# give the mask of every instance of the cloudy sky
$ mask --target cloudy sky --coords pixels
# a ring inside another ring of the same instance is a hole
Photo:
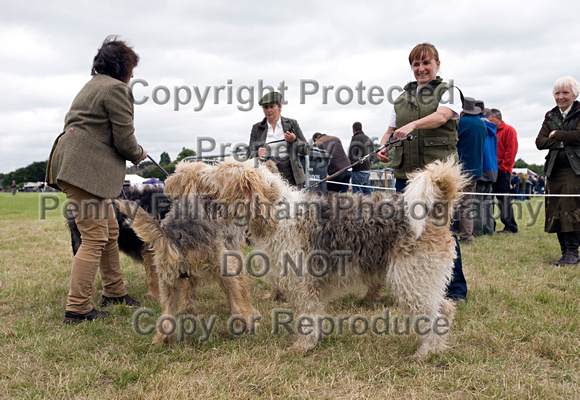
[[[106,36],[114,33],[129,41],[142,59],[134,74],[135,113],[136,138],[156,160],[164,150],[174,159],[184,146],[198,151],[200,142],[207,150],[214,138],[216,148],[203,154],[215,154],[236,144],[247,143],[252,125],[264,118],[258,103],[260,87],[284,88],[286,101],[281,115],[297,119],[307,139],[318,131],[340,137],[346,147],[350,140],[352,123],[359,120],[368,136],[380,137],[385,132],[391,105],[389,101],[413,77],[406,57],[415,44],[427,41],[438,47],[441,63],[440,74],[445,81],[453,80],[465,95],[484,100],[488,107],[501,109],[505,121],[518,131],[519,157],[530,163],[542,163],[545,153],[536,150],[534,141],[546,111],[555,105],[550,91],[556,78],[571,75],[580,80],[580,42],[577,38],[580,4],[576,1],[373,1],[169,1],[82,1],[24,1],[3,0],[0,6],[0,122],[0,173],[7,173],[36,161],[46,160],[55,136],[62,131],[64,117],[75,95],[89,79],[93,56]]]

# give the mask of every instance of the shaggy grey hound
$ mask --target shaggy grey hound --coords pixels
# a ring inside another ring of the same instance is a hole
[[[267,259],[255,257],[256,267],[269,270],[264,279],[282,291],[288,301],[296,307],[301,315],[315,322],[311,333],[300,336],[290,348],[297,351],[306,351],[313,348],[322,335],[325,307],[331,300],[354,288],[385,285],[402,310],[418,321],[421,333],[419,347],[413,357],[424,358],[447,347],[445,337],[431,329],[431,322],[443,318],[451,322],[455,309],[454,304],[445,298],[446,286],[451,277],[454,260],[456,256],[455,245],[449,226],[452,207],[466,181],[454,159],[445,162],[437,161],[412,174],[405,192],[393,195],[379,194],[368,197],[358,195],[319,196],[297,191],[264,165],[256,166],[253,159],[243,163],[229,159],[213,167],[199,170],[194,176],[196,189],[229,204],[228,218],[243,218],[251,234],[255,249],[267,255]],[[308,263],[308,271],[296,267]]]
[[[185,285],[185,296],[182,300],[180,313],[197,314],[196,303],[196,288],[202,278],[211,278],[217,281],[228,297],[231,314],[244,318],[246,327],[255,326],[253,316],[260,315],[252,306],[245,275],[237,273],[238,265],[233,257],[222,266],[222,253],[236,254],[238,258],[243,257],[244,235],[243,230],[220,217],[219,205],[209,199],[195,195],[189,195],[196,189],[184,184],[192,173],[209,167],[204,164],[184,162],[178,165],[174,174],[166,180],[165,195],[172,201],[170,210],[162,221],[157,221],[135,203],[124,201],[117,201],[118,208],[124,213],[134,217],[131,227],[141,239],[151,247],[159,281],[159,295],[163,316],[176,316],[180,293]],[[153,340],[154,343],[169,343],[175,341],[176,333],[167,336],[161,332],[170,332],[170,320],[165,320],[163,330],[158,331]]]

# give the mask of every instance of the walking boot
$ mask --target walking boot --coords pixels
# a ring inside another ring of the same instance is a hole
[[[560,259],[553,264],[557,266],[561,264],[562,264],[565,258],[566,248],[565,242],[565,238],[566,234],[562,232],[557,232],[557,237],[560,245],[561,253],[562,255]]]
[[[64,324],[74,324],[86,321],[93,321],[93,320],[107,317],[111,314],[105,311],[99,311],[93,308],[90,312],[83,314],[70,311],[65,311],[65,317],[63,321]]]
[[[102,307],[106,307],[111,304],[123,304],[129,307],[140,307],[141,303],[138,301],[132,298],[127,294],[121,297],[109,297],[102,295],[101,298],[101,305]]]
[[[569,265],[578,264],[580,260],[578,253],[579,242],[580,240],[579,232],[575,231],[571,232],[565,232],[565,240],[566,250],[564,259],[561,264]]]

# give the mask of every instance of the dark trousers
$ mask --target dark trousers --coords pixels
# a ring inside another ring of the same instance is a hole
[[[504,231],[516,233],[518,232],[517,222],[515,222],[512,204],[512,196],[506,196],[496,195],[500,212],[500,220],[505,226]],[[496,181],[493,185],[493,192],[498,194],[503,193],[510,193],[510,186],[511,174],[506,172],[498,172],[498,176]]]
[[[453,237],[455,241],[455,246],[457,257],[454,261],[454,266],[451,280],[447,287],[447,297],[452,298],[458,298],[465,299],[467,294],[467,284],[463,273],[461,253],[459,243],[457,236],[453,232]],[[407,184],[408,180],[400,179],[396,179],[395,188],[397,192],[402,192]]]
[[[484,235],[493,235],[494,231],[494,220],[493,215],[494,199],[492,194],[492,186],[493,182],[478,180],[476,187],[476,192],[481,193],[486,195],[479,195],[474,197],[474,218],[473,235],[476,237]]]
[[[274,161],[280,173],[287,181],[291,186],[297,186],[292,168],[291,162],[289,157],[282,158],[269,158]]]
[[[343,193],[346,193],[348,190],[352,172],[350,171],[344,171],[343,173],[334,178],[327,182],[327,191]],[[330,182],[339,182],[345,184],[334,184]]]

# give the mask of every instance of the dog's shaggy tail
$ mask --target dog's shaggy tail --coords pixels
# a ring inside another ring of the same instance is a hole
[[[142,241],[149,244],[156,254],[161,249],[165,258],[171,261],[179,259],[179,251],[167,236],[160,226],[159,222],[155,219],[135,202],[123,200],[115,200],[119,210],[133,219],[131,227]]]
[[[453,204],[461,197],[461,191],[468,181],[468,177],[463,173],[455,157],[450,157],[444,161],[437,160],[426,165],[422,170],[409,174],[409,181],[404,193],[405,204],[407,209],[406,215],[411,228],[417,239],[422,234],[429,218],[436,218],[441,223],[449,224],[452,213]]]

